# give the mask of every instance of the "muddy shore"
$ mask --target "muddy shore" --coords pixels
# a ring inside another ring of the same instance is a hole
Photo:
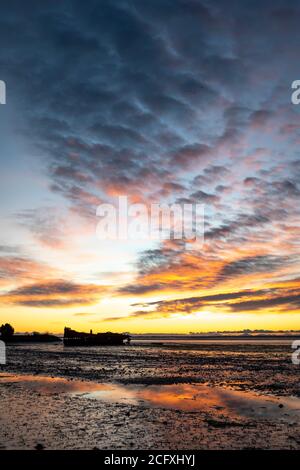
[[[7,352],[8,364],[2,367],[0,385],[1,414],[0,423],[0,445],[2,449],[33,449],[39,444],[48,449],[238,449],[254,448],[275,449],[300,449],[300,370],[291,361],[291,344],[200,344],[194,345],[138,346],[114,348],[87,348],[65,349],[60,345],[21,345],[9,347]]]

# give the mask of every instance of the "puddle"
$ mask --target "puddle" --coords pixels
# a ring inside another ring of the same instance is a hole
[[[112,385],[110,390],[102,390],[85,393],[85,397],[110,402],[115,402],[133,404],[148,407],[164,408],[192,412],[202,411],[203,412],[214,412],[217,414],[227,414],[233,417],[273,418],[296,422],[300,417],[300,399],[296,397],[287,397],[263,396],[253,393],[236,391],[219,387],[212,387],[205,385],[197,384],[193,385],[189,384],[175,384],[177,385],[124,386]]]
[[[12,375],[0,375],[0,383],[19,383],[34,391],[47,395],[64,393],[109,403],[119,403],[154,408],[164,408],[192,412],[205,412],[234,417],[248,417],[268,419],[276,419],[281,421],[298,422],[300,417],[300,399],[296,397],[277,397],[257,394],[253,392],[237,391],[229,389],[198,384],[152,385],[138,385],[102,384],[91,382],[48,377],[24,375]]]
[[[96,392],[99,390],[110,390],[110,384],[99,384],[92,382],[67,379],[57,377],[53,377],[34,375],[19,375],[7,374],[5,375],[0,375],[0,383],[17,383],[24,384],[29,389],[43,394],[50,395],[62,393],[76,393]]]

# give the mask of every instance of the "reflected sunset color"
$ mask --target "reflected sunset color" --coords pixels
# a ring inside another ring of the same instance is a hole
[[[150,408],[156,408],[176,410],[187,412],[200,412],[208,413],[213,410],[222,418],[227,417],[231,419],[255,417],[264,419],[271,418],[292,422],[299,417],[300,409],[300,399],[296,397],[279,397],[263,395],[253,392],[238,391],[228,388],[214,387],[203,384],[193,384],[151,385],[127,385],[103,383],[98,383],[90,381],[70,380],[64,378],[28,375],[0,374],[0,383],[17,383],[21,386],[44,395],[55,395],[68,394],[74,397],[95,400],[106,403],[113,403]]]

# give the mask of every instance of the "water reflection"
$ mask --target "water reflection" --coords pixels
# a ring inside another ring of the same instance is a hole
[[[110,385],[85,381],[69,380],[64,378],[33,375],[20,375],[6,374],[4,375],[0,374],[0,383],[20,383],[31,389],[47,395],[62,393],[82,393],[91,392],[99,390],[110,390]]]
[[[190,412],[212,412],[226,414],[237,418],[240,416],[249,417],[276,418],[288,420],[291,418],[300,417],[300,399],[295,397],[286,397],[264,396],[251,392],[237,391],[219,387],[212,387],[200,384],[176,384],[174,385],[126,386],[120,386],[114,385],[111,391],[96,391],[86,394],[87,397],[111,402],[114,401],[125,403],[137,404],[141,406],[173,409]]]
[[[189,412],[211,412],[238,417],[274,418],[282,420],[298,420],[300,416],[300,399],[295,397],[280,397],[261,395],[251,392],[239,391],[218,387],[212,387],[201,384],[147,385],[127,385],[89,382],[87,381],[71,380],[55,377],[46,377],[31,375],[0,375],[0,383],[17,383],[46,395],[65,393],[75,396],[79,396],[104,402],[129,404],[137,406],[163,408],[179,410]]]

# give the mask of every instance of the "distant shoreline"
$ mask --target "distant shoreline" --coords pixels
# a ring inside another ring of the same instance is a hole
[[[274,341],[281,341],[279,340],[287,341],[300,340],[300,331],[299,334],[254,334],[250,335],[236,334],[228,334],[230,335],[222,334],[209,335],[193,334],[130,334],[133,343],[140,341],[151,341],[155,342],[174,341],[184,341],[188,342],[199,341]],[[33,343],[61,343],[63,337],[62,335],[42,334],[15,334],[12,338],[4,340],[8,344]]]
[[[15,335],[9,338],[3,340],[8,344],[31,343],[50,343],[59,342],[59,343],[62,341],[60,337],[54,335],[48,334],[30,334],[26,335],[22,334],[15,334]]]
[[[180,335],[163,334],[139,335],[131,335],[132,340],[167,340],[185,340],[189,341],[198,340],[269,340],[284,339],[289,340],[300,339],[300,332],[298,335],[294,334],[286,335],[288,334],[269,335],[271,334],[251,335],[198,335],[194,334]]]

